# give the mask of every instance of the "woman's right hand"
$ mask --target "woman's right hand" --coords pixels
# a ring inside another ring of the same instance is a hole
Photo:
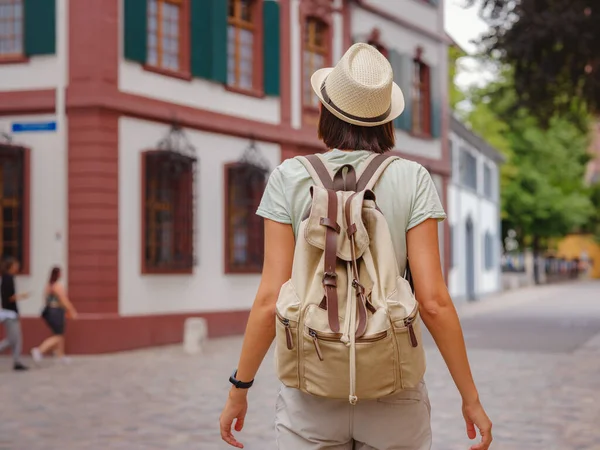
[[[234,429],[238,432],[242,430],[248,406],[246,392],[235,388],[232,388],[220,418],[220,430],[222,439],[233,447],[243,448],[243,444],[236,440],[231,430],[234,420],[236,421]]]
[[[467,433],[468,437],[473,440],[477,437],[475,426],[479,430],[481,437],[481,443],[471,446],[470,450],[487,450],[492,442],[492,424],[479,400],[471,403],[463,402],[463,415],[466,423]]]

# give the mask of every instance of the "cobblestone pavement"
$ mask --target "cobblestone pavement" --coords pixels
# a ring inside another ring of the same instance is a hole
[[[237,359],[242,339],[235,337],[211,341],[204,354],[197,357],[185,356],[179,346],[102,356],[75,358],[70,366],[59,366],[49,362],[37,370],[17,374],[7,370],[10,361],[4,357],[0,362],[0,450],[84,450],[189,449],[212,450],[229,448],[218,437],[218,417],[228,389],[227,378]],[[600,284],[592,282],[541,288],[509,294],[460,309],[475,377],[485,406],[494,423],[494,450],[600,450]],[[458,394],[435,347],[428,341],[428,383],[433,410],[434,450],[467,450],[470,442],[465,435]],[[274,401],[278,386],[270,356],[260,372],[250,394],[250,409],[245,428],[239,437],[249,450],[274,450],[273,429]]]

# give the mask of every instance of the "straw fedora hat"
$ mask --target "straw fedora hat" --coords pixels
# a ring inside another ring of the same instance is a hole
[[[343,121],[356,125],[370,127],[384,124],[393,120],[401,114],[405,105],[403,93],[397,84],[393,80],[393,72],[389,61],[374,47],[365,43],[357,43],[350,47],[335,67],[319,69],[311,76],[311,84],[314,91],[322,103],[330,112]]]

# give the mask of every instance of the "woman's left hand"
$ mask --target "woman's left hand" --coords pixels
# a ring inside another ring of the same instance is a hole
[[[234,419],[236,420],[235,427],[235,431],[239,432],[242,430],[248,406],[247,401],[247,396],[246,391],[234,388],[230,392],[229,396],[220,418],[220,430],[222,439],[232,446],[239,448],[243,448],[243,444],[236,440],[232,433],[232,427]]]

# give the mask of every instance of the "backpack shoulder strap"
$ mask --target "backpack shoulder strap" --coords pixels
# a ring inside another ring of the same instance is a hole
[[[327,189],[334,189],[334,185],[332,177],[329,171],[322,160],[316,155],[309,155],[305,156],[298,156],[296,157],[304,166],[316,184]]]
[[[399,159],[398,156],[386,154],[380,154],[373,157],[368,162],[357,182],[357,191],[368,189],[372,189],[375,184],[388,166],[395,160]]]

